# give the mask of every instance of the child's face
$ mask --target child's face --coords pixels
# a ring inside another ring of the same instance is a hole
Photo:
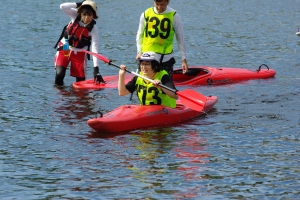
[[[153,75],[151,74],[155,73],[153,69],[152,70],[152,66],[151,61],[141,61],[140,65],[140,69],[143,73],[143,74],[147,76],[148,75]]]
[[[159,14],[160,13],[161,13],[165,11],[169,3],[169,0],[154,0],[154,5],[156,8]]]
[[[81,13],[81,19],[83,23],[87,25],[88,24],[93,20],[93,14],[91,13]]]

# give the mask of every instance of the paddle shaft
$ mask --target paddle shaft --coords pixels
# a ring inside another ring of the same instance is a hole
[[[110,60],[104,56],[103,56],[100,54],[92,52],[85,50],[80,50],[86,53],[90,54],[96,57],[110,65],[114,66],[120,69],[121,69],[118,65],[111,62],[111,60]],[[124,70],[127,72],[133,74],[142,78],[149,81],[149,82],[154,83],[154,81],[153,80],[143,76],[135,72],[129,71],[126,69]],[[178,90],[173,89],[166,86],[162,84],[158,84],[158,86],[159,86],[170,91],[175,92],[173,93],[177,94]]]

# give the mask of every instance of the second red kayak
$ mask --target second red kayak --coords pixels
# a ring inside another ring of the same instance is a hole
[[[264,64],[260,66],[256,70],[252,70],[240,68],[211,67],[205,66],[200,66],[196,67],[190,66],[188,71],[186,74],[182,74],[182,69],[175,69],[173,73],[173,81],[175,86],[196,85],[214,85],[229,84],[254,79],[263,79],[270,78],[275,76],[276,72],[275,70],[269,68],[267,65]],[[95,84],[93,78],[85,81],[77,82],[73,83],[73,87],[79,89],[92,89],[94,90],[108,88],[117,88],[118,84],[118,75],[114,75],[110,76],[105,76],[103,77],[106,83]],[[131,74],[126,74],[125,78],[125,82],[128,82],[135,75]]]
[[[88,119],[87,123],[92,129],[98,132],[119,132],[135,130],[150,127],[154,127],[165,126],[171,124],[182,122],[196,117],[212,109],[215,104],[216,104],[218,99],[217,96],[206,96],[207,100],[204,107],[202,112],[196,111],[189,108],[184,105],[178,100],[176,108],[172,108],[160,105],[149,105],[145,106],[139,105],[124,105],[119,107],[114,110],[103,115],[97,118]]]
[[[173,82],[174,80],[176,86],[193,85],[215,85],[228,84],[235,83],[247,80],[256,79],[264,79],[274,77],[276,73],[276,71],[263,64],[256,70],[252,70],[241,68],[225,68],[221,67],[217,68],[207,67],[191,67],[186,74],[182,74],[182,69],[178,69],[174,71],[173,78]],[[266,67],[263,70],[262,67]]]

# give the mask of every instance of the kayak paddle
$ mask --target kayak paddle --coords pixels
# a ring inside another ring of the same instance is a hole
[[[183,90],[184,91],[179,91],[175,89],[169,87],[162,84],[157,84],[161,87],[168,90],[173,92],[179,96],[181,100],[182,103],[188,107],[194,110],[201,112],[203,109],[207,100],[206,96],[203,95],[193,90],[189,89]],[[80,50],[82,51],[92,55],[103,61],[109,65],[112,65],[120,69],[121,68],[117,65],[113,63],[106,57],[100,54],[99,54],[85,50]],[[133,74],[144,79],[153,83],[153,80],[141,75],[137,73],[132,71],[127,71],[129,70],[125,69],[126,72]]]

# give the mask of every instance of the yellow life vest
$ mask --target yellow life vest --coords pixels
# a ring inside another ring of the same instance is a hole
[[[153,9],[153,7],[151,7],[144,12],[145,23],[145,27],[142,45],[142,52],[151,51],[161,54],[169,54],[173,52],[174,29],[173,27],[175,11],[161,14],[156,14]]]
[[[143,78],[138,77],[135,84],[138,98],[139,98],[141,106],[142,105],[162,105],[174,108],[176,107],[176,99],[170,97],[166,94],[159,88],[155,87],[151,82],[147,83]],[[164,75],[168,75],[168,73],[164,70],[162,70],[156,74],[154,78],[155,79],[161,80]],[[140,73],[142,75],[143,75],[141,71]]]

